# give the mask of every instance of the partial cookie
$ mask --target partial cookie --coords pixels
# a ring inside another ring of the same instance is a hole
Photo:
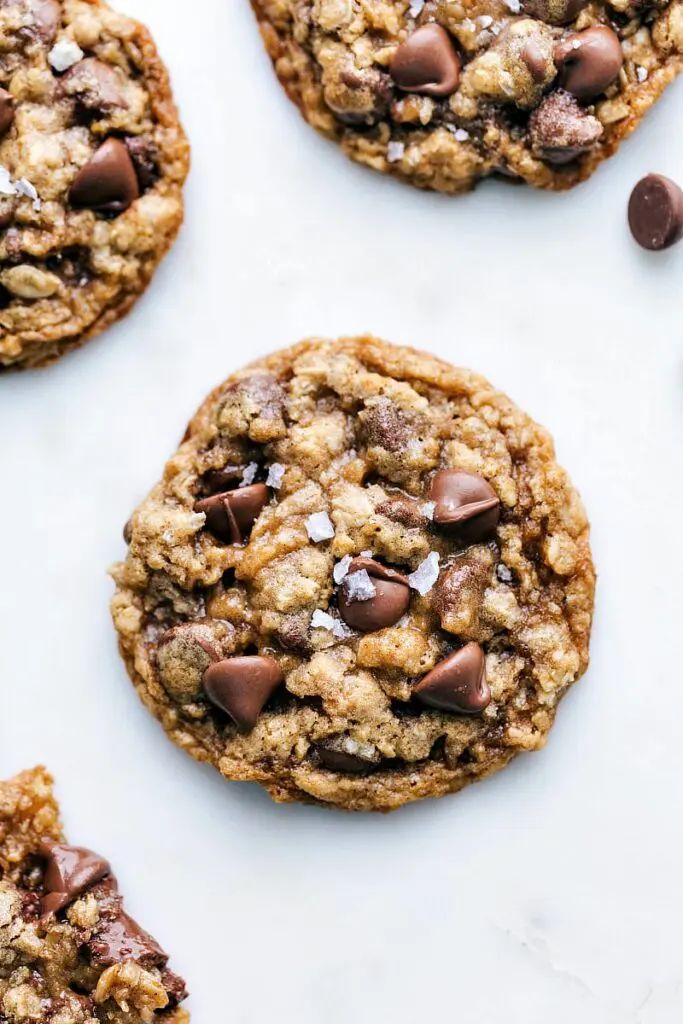
[[[168,957],[158,943],[125,912],[115,877],[107,860],[85,848],[67,845],[62,835],[58,809],[52,793],[52,779],[43,768],[36,768],[0,785],[0,1020],[5,1024],[100,1024],[189,1024],[189,1015],[178,1006],[186,996],[184,981],[167,968]]]
[[[588,177],[633,129],[680,69],[683,49],[683,0],[601,0],[385,0],[252,0],[265,43],[283,87],[311,125],[340,143],[351,158],[422,187],[452,193],[467,191],[482,178],[498,172],[543,188],[563,190]]]
[[[542,747],[561,697],[587,667],[594,587],[588,525],[580,500],[556,460],[548,434],[480,377],[424,354],[369,338],[310,341],[262,360],[229,378],[202,406],[156,487],[127,524],[128,558],[113,569],[117,587],[112,609],[123,656],[140,695],[176,744],[233,779],[258,781],[279,801],[317,801],[351,809],[391,809],[409,801],[452,792],[504,766],[518,752]]]
[[[114,11],[101,0],[1,0],[0,5],[0,369],[45,365],[92,337],[125,314],[142,293],[178,231],[183,218],[182,186],[188,170],[189,150],[173,101],[168,76],[146,28]]]

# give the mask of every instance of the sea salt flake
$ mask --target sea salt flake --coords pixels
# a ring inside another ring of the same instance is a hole
[[[370,550],[365,550],[361,552],[361,557],[370,558],[374,557],[373,556],[373,552]]]
[[[240,487],[244,487],[252,484],[258,470],[258,464],[255,462],[251,462],[243,471]]]
[[[411,0],[409,8],[409,14],[414,18],[418,17],[422,11],[425,4],[425,0]]]
[[[362,569],[350,574],[345,577],[344,586],[347,599],[350,603],[357,602],[364,602],[372,599],[376,596],[377,590],[366,569]]]
[[[493,18],[488,15],[483,15],[476,18],[479,25],[483,28],[488,28],[493,22]]]
[[[405,153],[405,147],[404,143],[392,141],[388,143],[387,150],[387,159],[389,163],[400,161],[403,157]]]
[[[318,512],[310,515],[306,521],[306,529],[309,537],[312,541],[317,542],[332,539],[335,535],[335,529],[327,513],[325,512]]]
[[[334,582],[339,585],[344,579],[347,576],[349,568],[353,559],[351,555],[346,555],[334,566],[333,573]]]
[[[352,635],[351,631],[340,621],[336,619],[328,613],[321,610],[315,610],[311,619],[311,627],[325,629],[339,639],[346,639]]]
[[[36,212],[41,209],[42,202],[34,185],[28,179],[22,177],[14,184],[16,194],[25,196],[31,199],[33,208]]]
[[[58,41],[51,50],[48,56],[49,62],[56,71],[61,72],[65,71],[81,60],[84,56],[84,53],[75,41],[65,38]]]
[[[422,596],[426,596],[431,590],[439,577],[439,555],[435,552],[431,552],[412,574],[408,575],[408,581],[411,588],[416,590]]]
[[[496,574],[499,581],[507,584],[511,584],[514,578],[511,570],[504,563],[500,563],[497,567]]]
[[[10,172],[4,166],[0,165],[0,194],[4,195],[11,196],[16,194],[16,188],[11,178]]]
[[[504,1],[511,12],[516,14],[521,12],[521,5],[520,0],[504,0]]]
[[[280,489],[285,470],[284,464],[275,463],[270,466],[266,480],[266,485],[275,489]]]
[[[430,521],[434,519],[434,514],[436,506],[436,502],[427,502],[419,506],[419,511]]]
[[[637,66],[636,69],[636,76],[639,82],[644,82],[648,77],[648,71],[645,67]]]

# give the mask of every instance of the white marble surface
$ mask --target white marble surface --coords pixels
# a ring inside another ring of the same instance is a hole
[[[681,783],[683,778],[681,545],[683,380],[680,309],[683,248],[649,257],[629,242],[624,207],[632,183],[650,169],[683,179],[682,85],[674,86],[633,140],[586,185],[568,196],[551,196],[493,183],[460,200],[424,195],[352,165],[306,127],[279,91],[263,54],[246,0],[196,0],[190,22],[165,0],[128,0],[129,11],[148,21],[173,72],[177,95],[195,149],[186,228],[147,296],[125,322],[51,370],[0,379],[0,558],[1,774],[44,761],[55,772],[69,837],[111,856],[134,914],[160,937],[189,981],[195,1023],[408,1024],[437,1019],[482,1024],[679,1024],[683,1016],[683,929]],[[174,749],[139,705],[118,658],[106,606],[112,589],[105,568],[122,554],[121,525],[156,477],[203,394],[244,360],[314,332],[334,334],[364,330],[423,347],[485,373],[550,429],[591,513],[600,581],[591,670],[565,701],[548,747],[460,796],[415,806],[388,817],[350,816],[303,807],[275,807],[257,788],[227,784]]]

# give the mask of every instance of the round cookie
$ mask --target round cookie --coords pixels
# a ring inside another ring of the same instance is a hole
[[[118,588],[111,606],[123,656],[139,694],[176,744],[232,779],[258,781],[278,801],[315,801],[357,810],[390,810],[410,801],[452,792],[504,766],[516,753],[543,746],[560,698],[587,667],[594,589],[588,524],[579,498],[556,460],[549,435],[481,377],[421,353],[367,337],[336,341],[310,340],[261,360],[231,377],[211,394],[195,416],[161,480],[127,523],[128,558],[112,570]]]
[[[683,0],[467,0],[252,0],[267,49],[286,92],[313,126],[337,142],[352,159],[422,187],[452,193],[469,190],[481,178],[497,173],[550,189],[565,189],[588,177],[633,129],[680,69],[683,51]]]
[[[44,365],[92,337],[125,314],[145,288],[180,227],[183,216],[182,187],[189,165],[189,150],[173,101],[168,76],[146,28],[114,11],[101,0],[1,0],[0,11],[0,370]]]

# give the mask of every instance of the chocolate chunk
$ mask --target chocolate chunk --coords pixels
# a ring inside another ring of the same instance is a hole
[[[558,69],[558,85],[580,100],[590,100],[602,94],[617,77],[623,63],[623,55],[619,38],[611,28],[603,25],[590,28],[580,32],[571,34],[556,45],[554,52],[554,59]]]
[[[575,20],[582,9],[587,6],[588,0],[522,0],[522,10],[527,14],[554,25],[563,25]]]
[[[352,561],[339,592],[339,610],[343,619],[351,628],[364,632],[370,632],[390,627],[400,620],[410,605],[410,587],[406,577],[370,558],[360,556]],[[350,595],[349,577],[363,570],[368,573],[376,595],[365,600],[353,599]]]
[[[275,659],[264,656],[239,656],[220,661],[209,666],[204,675],[203,684],[205,694],[209,701],[232,718],[240,732],[247,733],[253,729],[264,706],[283,680],[281,669]]]
[[[61,4],[56,0],[33,0],[32,5],[33,22],[35,32],[44,43],[49,44],[53,42],[56,37],[61,21]]]
[[[0,136],[4,135],[12,124],[14,120],[14,99],[11,93],[4,89],[0,88]]]
[[[406,447],[412,433],[401,410],[387,398],[381,398],[376,402],[369,406],[359,414],[362,435],[369,447],[377,446],[381,447],[392,453],[403,451]]]
[[[173,1007],[177,1005],[187,998],[188,992],[185,981],[173,972],[165,968],[161,973],[161,980],[169,998],[169,1007]]]
[[[49,842],[44,842],[41,847],[41,853],[47,860],[43,879],[44,893],[41,903],[42,914],[57,913],[93,885],[111,872],[110,865],[106,860],[88,849]]]
[[[262,510],[269,503],[269,491],[265,484],[255,484],[249,486],[217,494],[201,500],[195,504],[195,511],[206,514],[206,526],[218,539],[230,544],[240,544],[245,539]]]
[[[323,765],[333,771],[350,774],[359,774],[367,772],[376,766],[376,762],[358,755],[348,753],[341,749],[337,749],[329,746],[317,745],[315,749]]]
[[[460,77],[461,61],[450,35],[443,27],[434,23],[430,23],[422,26],[410,35],[408,39],[397,48],[390,65],[390,75],[400,90],[436,97],[443,97],[452,94],[457,89]]]
[[[463,470],[450,469],[437,472],[432,479],[429,491],[429,500],[435,503],[434,522],[439,525],[455,528],[462,539],[469,543],[477,542],[491,535],[497,527],[500,516],[500,501],[495,492],[485,479],[477,475]]]
[[[62,94],[75,98],[83,109],[91,113],[104,114],[126,106],[120,79],[116,70],[111,66],[91,56],[80,61],[69,69],[61,78],[59,88]]]
[[[144,190],[150,189],[158,180],[160,175],[159,168],[159,149],[149,136],[142,136],[129,136],[124,140],[133,162],[140,187]]]
[[[669,248],[683,237],[683,191],[675,182],[661,175],[650,173],[637,183],[631,194],[628,206],[628,220],[631,232],[637,243],[646,249],[657,251]]]
[[[88,944],[88,948],[92,959],[98,966],[106,967],[128,960],[133,960],[145,968],[161,967],[167,964],[168,956],[152,936],[139,926],[136,921],[119,908],[115,916],[105,919]]]
[[[415,697],[424,704],[439,709],[458,713],[475,714],[481,713],[488,705],[491,699],[490,689],[486,680],[485,654],[478,643],[470,643],[443,660],[415,686],[413,692]]]
[[[141,195],[132,160],[124,143],[117,139],[110,138],[101,145],[85,166],[81,168],[71,186],[69,199],[73,206],[89,208],[104,213],[121,214]]]
[[[557,165],[568,163],[590,149],[603,135],[603,127],[598,120],[584,111],[573,96],[563,90],[557,90],[546,97],[532,114],[529,120],[529,135],[535,155],[549,163]]]

